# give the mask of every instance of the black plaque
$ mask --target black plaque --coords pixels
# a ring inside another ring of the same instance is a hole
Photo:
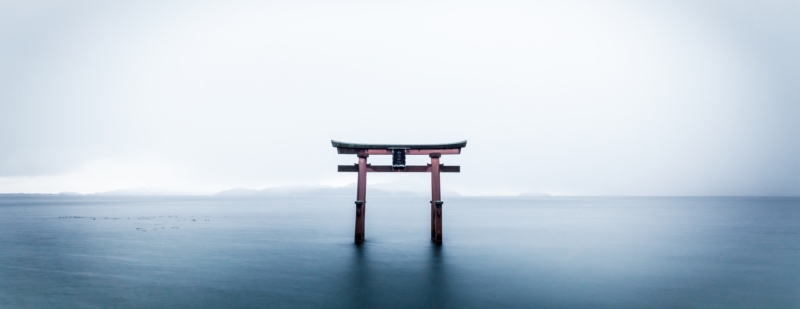
[[[406,165],[406,150],[404,149],[392,149],[392,168],[395,169],[405,169]]]

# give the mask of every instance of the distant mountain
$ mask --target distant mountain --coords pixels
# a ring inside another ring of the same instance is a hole
[[[245,196],[258,195],[259,191],[259,190],[250,189],[242,188],[234,188],[232,189],[226,190],[215,193],[214,195],[221,196]]]
[[[354,196],[356,193],[356,186],[353,184],[342,187],[324,186],[287,186],[266,188],[261,190],[238,188],[231,189],[219,192],[214,195],[219,196],[349,196]],[[418,186],[411,187],[403,185],[392,186],[392,183],[368,185],[367,189],[367,196],[426,196],[430,194],[429,188],[421,188]],[[449,190],[443,190],[444,196],[461,196],[457,192]]]
[[[110,191],[94,193],[90,195],[111,196],[169,196],[192,195],[197,195],[190,193],[179,191],[160,189],[154,188],[137,188],[135,189],[121,189]]]
[[[395,181],[397,182],[381,183],[368,185],[368,195],[371,190],[379,190],[393,192],[399,195],[424,196],[429,196],[431,193],[431,187],[430,183],[422,183],[410,181]],[[442,188],[441,192],[443,196],[461,196],[461,194],[453,190]]]
[[[541,192],[533,191],[525,191],[527,192],[523,192],[518,195],[520,197],[547,197],[551,196],[550,194]]]
[[[218,196],[333,196],[353,196],[357,193],[355,186],[349,187],[305,186],[286,186],[284,187],[272,187],[259,190],[240,188],[236,188],[219,192],[214,195]],[[405,194],[414,196],[414,193],[405,192],[390,192],[382,190],[368,188],[368,195],[373,196],[393,196]]]
[[[351,189],[344,187],[305,186],[284,186],[282,187],[273,187],[260,190],[241,188],[236,188],[219,192],[214,195],[218,196],[342,196],[355,194]]]

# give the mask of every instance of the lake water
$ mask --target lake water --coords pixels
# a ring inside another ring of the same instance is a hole
[[[537,308],[800,308],[800,198],[446,198],[444,206],[444,245],[436,246],[430,243],[430,207],[426,198],[368,198],[366,217],[366,244],[359,246],[353,244],[355,209],[352,198],[101,197],[97,196],[1,196],[0,201],[0,308],[231,308],[235,307],[272,308]]]

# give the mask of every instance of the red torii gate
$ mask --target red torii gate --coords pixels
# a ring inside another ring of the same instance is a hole
[[[352,165],[338,165],[338,172],[358,172],[356,210],[355,243],[360,244],[364,242],[365,234],[365,216],[366,176],[367,172],[430,172],[432,183],[431,218],[431,240],[437,244],[442,244],[442,208],[440,180],[440,172],[460,172],[460,166],[445,166],[439,163],[439,158],[443,155],[460,154],[462,148],[466,146],[467,141],[447,144],[366,144],[346,143],[332,140],[332,146],[336,148],[339,154],[357,154],[359,163]],[[405,155],[428,155],[431,159],[431,163],[424,166],[413,166],[405,164]],[[368,155],[392,155],[392,165],[382,166],[375,166],[366,163]]]

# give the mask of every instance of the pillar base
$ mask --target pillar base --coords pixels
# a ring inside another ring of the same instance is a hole
[[[356,209],[356,221],[354,241],[357,244],[362,244],[365,240],[365,220],[364,215],[365,217],[364,209],[365,201],[361,200],[355,201]]]
[[[442,211],[443,201],[439,200],[435,201],[431,201],[433,205],[434,211],[434,223],[433,221],[434,230],[432,234],[432,240],[435,244],[440,245],[442,244]]]

